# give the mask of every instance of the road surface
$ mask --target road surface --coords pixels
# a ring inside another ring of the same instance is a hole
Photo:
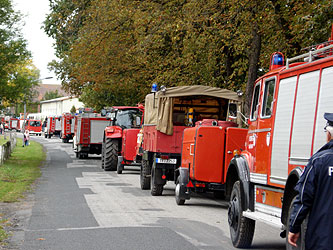
[[[83,250],[87,249],[142,250],[215,250],[234,249],[229,238],[229,229],[227,221],[227,203],[222,200],[215,200],[211,197],[197,196],[186,202],[184,206],[177,206],[174,197],[174,184],[170,183],[166,186],[162,197],[152,197],[149,190],[140,190],[138,168],[132,167],[126,167],[121,176],[114,172],[104,172],[100,167],[100,158],[96,155],[89,155],[89,159],[76,159],[70,143],[64,144],[57,138],[46,139],[42,137],[31,136],[32,139],[42,143],[47,151],[47,160],[42,169],[42,176],[39,180],[34,193],[32,210],[26,216],[27,223],[20,237],[16,237],[16,247],[25,250],[48,249],[74,249]],[[279,230],[257,221],[252,249],[279,250],[285,249],[285,240],[279,237]]]

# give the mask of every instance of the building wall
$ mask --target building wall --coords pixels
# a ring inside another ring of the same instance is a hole
[[[65,112],[70,112],[71,109],[73,105],[74,105],[76,109],[83,107],[84,107],[84,104],[77,99],[79,98],[73,98],[71,99],[59,100],[55,100],[51,102],[43,103],[41,103],[41,113],[45,116],[51,115],[55,115],[59,116],[61,115]]]

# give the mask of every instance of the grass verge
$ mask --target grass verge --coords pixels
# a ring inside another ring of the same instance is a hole
[[[22,147],[22,139],[17,139],[17,146],[14,150],[11,156],[0,168],[0,202],[14,202],[18,200],[23,197],[24,192],[28,191],[31,187],[31,185],[41,174],[40,167],[42,162],[46,156],[41,144],[31,141],[29,147]]]

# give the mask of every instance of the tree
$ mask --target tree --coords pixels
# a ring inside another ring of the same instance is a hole
[[[74,104],[70,110],[70,113],[75,114],[76,112],[76,106],[75,108]]]
[[[47,91],[42,99],[42,101],[49,100],[61,97],[63,96],[57,91],[59,90],[55,90],[53,91]]]

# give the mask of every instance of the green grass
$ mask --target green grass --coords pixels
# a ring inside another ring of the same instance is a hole
[[[0,213],[0,243],[8,237],[8,233],[5,231],[3,227],[4,227],[7,222],[6,220],[2,220],[2,218],[1,220],[2,216]]]
[[[25,192],[31,189],[31,186],[35,181],[41,174],[40,167],[46,156],[41,145],[33,141],[30,141],[30,145],[27,147],[22,147],[22,139],[17,139],[17,146],[14,150],[11,156],[0,168],[0,202],[15,202],[24,197]]]
[[[0,139],[0,145],[1,145],[5,143],[9,140],[8,137],[9,139],[9,135],[5,141],[3,134],[2,136],[1,134]]]

